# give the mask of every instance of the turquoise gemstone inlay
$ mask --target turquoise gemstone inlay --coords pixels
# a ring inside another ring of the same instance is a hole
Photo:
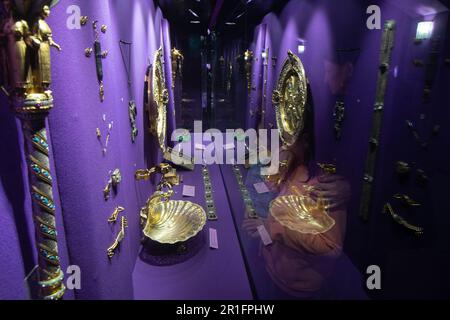
[[[39,137],[35,135],[32,139],[33,141],[34,142],[39,145],[43,148],[48,151],[49,147],[47,142]]]
[[[43,196],[38,193],[33,193],[33,197],[37,200],[42,204],[48,208],[52,210],[56,209],[54,204],[51,200],[46,197]]]
[[[33,164],[31,165],[32,169],[36,174],[41,175],[45,177],[49,180],[52,181],[52,177],[48,171],[47,170],[42,168],[36,164]]]
[[[44,249],[42,249],[40,250],[42,255],[47,259],[53,261],[59,261],[59,260],[58,256],[55,255],[50,253],[46,250]]]
[[[50,228],[47,226],[43,224],[40,224],[40,228],[41,232],[42,232],[51,236],[55,236],[56,238],[57,234],[57,231],[54,229]]]

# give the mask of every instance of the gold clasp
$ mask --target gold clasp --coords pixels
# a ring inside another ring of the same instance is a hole
[[[111,246],[107,249],[107,254],[110,259],[114,256],[116,250],[125,236],[125,228],[129,227],[128,226],[128,222],[126,218],[127,217],[122,216],[121,219],[121,229],[117,235],[115,240]]]
[[[110,217],[108,218],[108,222],[111,223],[115,223],[117,220],[119,214],[125,210],[123,207],[119,206],[117,206],[114,210]]]

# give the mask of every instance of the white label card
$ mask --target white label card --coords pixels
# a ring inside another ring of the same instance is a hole
[[[217,249],[218,249],[218,243],[217,230],[213,228],[209,228],[209,232],[210,248]]]
[[[255,190],[260,194],[261,194],[269,192],[269,190],[267,186],[264,182],[258,182],[260,183],[255,183],[254,186]]]
[[[183,196],[190,197],[195,197],[195,186],[185,185],[183,185]]]
[[[259,225],[257,229],[262,241],[265,246],[272,244],[272,240],[267,230],[264,225]]]

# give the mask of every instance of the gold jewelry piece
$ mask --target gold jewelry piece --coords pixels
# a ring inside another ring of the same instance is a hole
[[[104,87],[103,82],[100,82],[99,91],[99,95],[101,102],[103,102],[105,97]]]
[[[246,50],[244,54],[244,59],[245,63],[244,65],[247,83],[248,95],[250,96],[252,88],[252,74],[253,56],[253,52],[249,50]]]
[[[80,22],[81,26],[85,26],[87,24],[88,20],[88,16],[81,16],[80,18]]]
[[[108,218],[108,222],[111,223],[115,223],[117,220],[119,214],[125,210],[123,207],[119,206],[117,206],[114,210],[110,217]]]
[[[172,89],[176,88],[175,87],[176,80],[178,75],[179,75],[181,79],[182,73],[184,57],[180,50],[174,48],[171,50],[172,76]]]
[[[234,165],[233,167],[233,171],[237,180],[239,188],[241,192],[244,203],[246,208],[246,212],[248,216],[248,218],[258,218],[258,216],[255,209],[249,192],[245,185],[242,174],[238,165]]]
[[[276,88],[273,92],[272,100],[276,108],[276,112],[277,124],[281,139],[285,145],[289,146],[295,143],[298,137],[302,132],[304,128],[304,116],[307,99],[307,80],[304,68],[300,59],[290,51],[288,51],[288,57],[284,63]]]
[[[107,29],[107,26],[103,24],[101,27],[101,31],[102,33],[106,33]]]
[[[327,174],[333,175],[331,174],[336,174],[337,170],[335,165],[331,164],[320,163],[316,164]]]
[[[216,211],[216,208],[213,195],[213,191],[210,177],[208,167],[204,164],[202,168],[202,173],[205,191],[204,192],[205,196],[206,212],[208,220],[216,220],[218,219]]]
[[[103,68],[102,59],[106,58],[107,54],[107,50],[102,51],[101,44],[99,37],[98,22],[96,19],[92,24],[94,37],[93,47],[85,49],[85,56],[90,57],[94,53],[95,66],[96,70],[97,79],[99,87],[99,97],[101,102],[103,102],[105,94],[103,82],[104,75],[103,72]],[[101,29],[104,34],[103,27],[102,25]]]
[[[85,51],[85,55],[86,57],[90,57],[92,55],[93,49],[91,48],[86,48]]]
[[[109,199],[112,187],[114,189],[116,189],[118,185],[121,181],[121,174],[119,169],[115,169],[115,170],[109,173],[109,175],[110,175],[107,183],[104,189],[103,188],[103,193],[105,201],[106,201]]]
[[[407,174],[410,173],[411,169],[408,163],[407,163],[403,161],[398,161],[397,160],[395,169],[397,174],[402,176]]]
[[[395,212],[392,207],[390,203],[386,203],[383,208],[383,213],[389,213],[394,220],[396,222],[400,225],[404,226],[405,228],[414,232],[416,236],[421,236],[424,232],[424,228],[412,225],[403,218],[397,214]]]
[[[412,199],[408,196],[404,194],[396,194],[392,197],[395,199],[399,200],[405,205],[411,207],[417,207],[422,205],[416,201]]]
[[[427,184],[429,179],[424,170],[420,169],[417,169],[416,174],[417,172],[417,176],[416,178],[417,182],[420,186],[425,187]]]
[[[107,254],[110,259],[115,255],[115,252],[118,247],[125,236],[125,228],[129,227],[128,226],[128,222],[126,218],[127,217],[122,216],[121,219],[121,228],[119,232],[116,237],[115,241],[113,243],[107,250]]]
[[[175,169],[170,164],[162,163],[157,166],[150,169],[142,169],[136,170],[135,175],[135,180],[148,180],[153,173],[158,173],[162,175],[160,183],[169,183],[173,186],[175,185],[179,185],[180,181]]]

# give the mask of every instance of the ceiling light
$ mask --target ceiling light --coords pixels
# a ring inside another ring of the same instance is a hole
[[[236,25],[236,23],[234,22],[227,22],[224,24],[229,25]]]
[[[246,12],[243,12],[241,13],[235,17],[236,20],[243,16],[245,13]]]
[[[199,17],[197,13],[195,13],[192,9],[188,9],[189,12],[193,15],[198,18]]]
[[[191,20],[190,23],[193,24],[200,24],[200,21],[198,20]]]

